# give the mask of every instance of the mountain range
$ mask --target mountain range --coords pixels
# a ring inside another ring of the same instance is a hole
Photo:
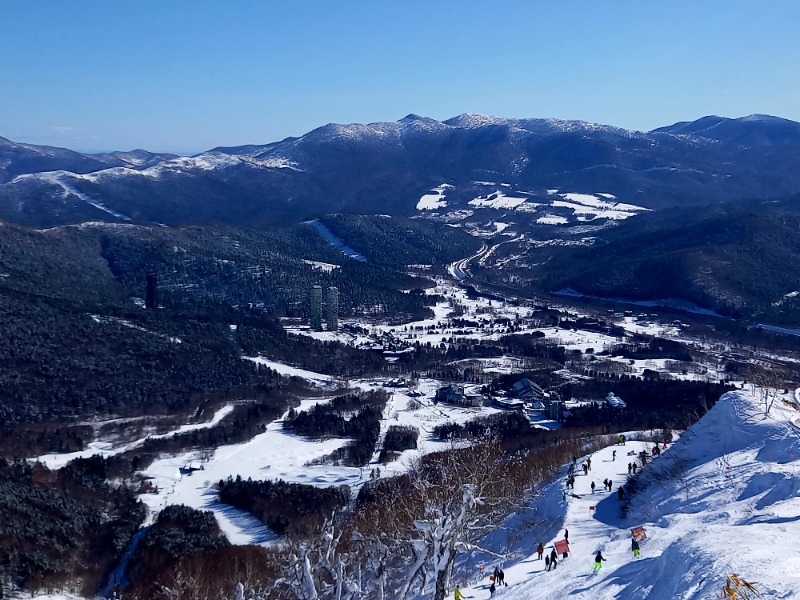
[[[585,122],[548,119],[511,119],[465,114],[442,122],[412,114],[396,122],[346,125],[328,124],[299,137],[268,144],[216,148],[188,158],[136,150],[129,153],[89,154],[0,140],[0,218],[32,226],[48,226],[92,220],[123,221],[176,225],[209,222],[260,228],[314,218],[331,213],[413,215],[421,213],[451,221],[493,208],[514,210],[523,219],[543,216],[542,208],[553,204],[552,192],[606,195],[617,202],[648,209],[790,195],[800,188],[800,124],[764,114],[734,119],[713,116],[642,132]],[[475,202],[499,192],[517,200],[497,206]],[[420,208],[420,200],[430,193],[441,194],[436,208]]]

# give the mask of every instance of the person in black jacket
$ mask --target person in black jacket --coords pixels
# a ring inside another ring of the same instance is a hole
[[[595,560],[593,572],[598,572],[602,567],[602,562],[606,561],[606,560],[602,555],[601,551],[598,551],[598,552],[595,557]]]

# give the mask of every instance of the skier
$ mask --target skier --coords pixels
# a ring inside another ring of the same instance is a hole
[[[623,486],[620,486],[618,489],[618,498],[621,503],[624,499],[625,493]]]
[[[621,439],[622,445],[625,445],[625,441],[626,441],[625,435],[620,435]]]
[[[494,594],[496,590],[496,586],[494,581],[493,581],[489,589],[490,593],[490,597],[492,597]]]
[[[456,585],[454,593],[454,600],[463,600],[463,594],[460,589],[461,588],[457,585]]]
[[[541,560],[543,556],[544,550],[543,544],[541,543],[540,543],[537,548],[538,555],[538,559]]]
[[[616,450],[613,450],[612,453],[612,461],[615,461],[616,455]]]
[[[498,585],[503,585],[507,587],[507,584],[504,579],[504,571],[500,568],[498,572],[498,577],[497,581]]]
[[[550,558],[551,566],[554,570],[556,568],[557,564],[558,555],[554,547],[551,553]]]
[[[569,542],[568,537],[568,529],[565,529],[564,537],[565,541]]]
[[[591,471],[591,458],[587,458],[587,466],[589,471]]]
[[[632,550],[634,558],[638,558],[640,555],[640,550],[639,543],[634,537],[632,540]]]
[[[595,491],[595,484],[592,480],[591,485],[591,489],[593,495]]]
[[[602,562],[606,561],[606,560],[602,555],[601,551],[598,551],[597,555],[595,557],[595,561],[593,571],[595,573],[599,571],[602,567]]]
[[[585,462],[582,466],[583,472],[584,470],[584,475],[587,475],[588,473],[588,467],[586,463]]]
[[[544,570],[549,571],[550,569],[550,559],[548,554],[546,557],[545,555],[545,563],[546,569]]]
[[[632,463],[628,463],[628,475],[630,476],[632,472]]]

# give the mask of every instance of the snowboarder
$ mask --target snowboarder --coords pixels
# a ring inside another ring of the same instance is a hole
[[[612,461],[615,461],[616,455],[616,450],[613,450],[612,453]]]
[[[463,594],[460,589],[461,588],[457,585],[456,585],[454,593],[454,600],[463,600]]]
[[[599,571],[602,567],[602,562],[606,561],[606,560],[602,555],[601,551],[598,551],[598,552],[595,557],[595,561],[593,571],[595,573]]]
[[[541,543],[540,542],[537,548],[538,556],[538,560],[541,560],[543,556],[544,550],[543,544]]]
[[[550,569],[550,560],[549,555],[547,556],[545,556],[545,563],[546,569],[544,570],[549,571]]]
[[[640,550],[639,543],[634,537],[632,540],[632,550],[634,558],[638,558],[640,555]]]
[[[595,484],[592,480],[591,485],[591,491],[593,495],[595,492]]]

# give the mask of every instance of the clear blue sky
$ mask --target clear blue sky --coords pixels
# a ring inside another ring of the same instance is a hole
[[[194,153],[216,146],[269,142],[304,133],[326,123],[393,121],[411,112],[442,120],[468,111],[508,117],[550,117],[585,120],[643,130],[711,114],[735,117],[762,112],[800,121],[800,3],[792,0],[637,1],[569,0],[536,1],[294,0],[0,0],[0,136],[17,141],[62,146],[84,151],[143,149]]]

